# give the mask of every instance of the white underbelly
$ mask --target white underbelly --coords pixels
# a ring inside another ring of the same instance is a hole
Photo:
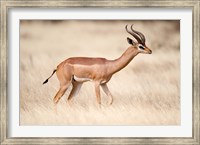
[[[102,84],[103,84],[107,82],[107,80],[103,80],[99,83]]]
[[[91,81],[93,80],[89,78],[83,78],[85,77],[81,78],[83,77],[78,77],[74,75],[74,80],[78,82],[82,82]]]

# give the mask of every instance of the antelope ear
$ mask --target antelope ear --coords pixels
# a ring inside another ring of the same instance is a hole
[[[127,36],[127,41],[129,44],[134,45],[135,43],[133,40],[128,37]]]

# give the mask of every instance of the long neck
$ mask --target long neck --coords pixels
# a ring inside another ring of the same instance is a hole
[[[129,47],[118,59],[110,61],[109,67],[109,71],[112,75],[113,74],[119,71],[128,65],[133,58],[138,54],[138,51],[131,47]]]

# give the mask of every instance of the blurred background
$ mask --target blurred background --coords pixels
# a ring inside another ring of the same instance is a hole
[[[160,20],[145,21],[95,20],[54,20],[50,21],[44,20],[21,20],[20,23],[20,125],[180,125],[180,25],[179,21],[174,21],[170,20],[166,21]],[[71,86],[57,105],[57,113],[54,106],[53,99],[59,88],[59,82],[55,74],[45,86],[41,83],[49,76],[59,63],[70,57],[78,56],[93,57],[103,57],[109,59],[115,59],[121,56],[123,52],[127,49],[129,45],[126,39],[128,37],[133,38],[125,30],[125,24],[134,24],[134,29],[143,33],[146,38],[146,44],[153,52],[151,55],[141,54],[135,57],[129,65],[113,76],[108,85],[114,98],[114,103],[110,106],[107,105],[108,98],[101,90],[102,102],[102,108],[100,109],[96,102],[94,87],[91,82],[84,83],[78,95],[73,100],[73,105],[70,107],[66,101],[71,88]]]

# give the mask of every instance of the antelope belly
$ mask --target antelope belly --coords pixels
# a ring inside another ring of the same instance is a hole
[[[74,77],[75,81],[80,82],[92,81],[92,79],[88,78],[86,78],[78,77],[74,75]]]

